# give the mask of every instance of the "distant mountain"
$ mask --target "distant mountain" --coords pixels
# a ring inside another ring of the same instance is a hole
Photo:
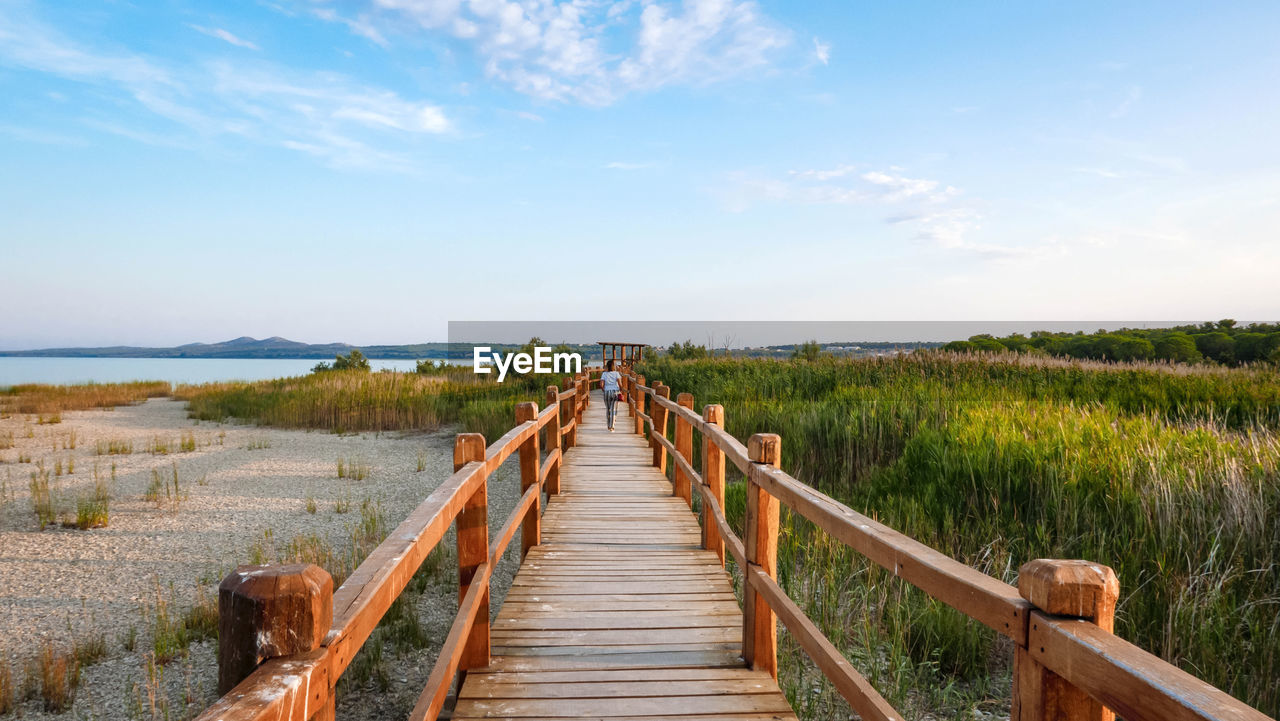
[[[448,343],[424,343],[420,344],[355,346],[344,343],[310,344],[293,341],[278,336],[260,340],[245,336],[218,343],[193,343],[167,348],[120,346],[85,348],[56,348],[32,350],[0,351],[0,357],[87,357],[110,358],[212,358],[245,359],[281,358],[296,359],[331,359],[338,354],[346,354],[357,348],[371,359],[439,359],[447,357]]]

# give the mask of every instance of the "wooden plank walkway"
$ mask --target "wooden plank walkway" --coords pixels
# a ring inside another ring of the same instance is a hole
[[[492,658],[489,668],[468,673],[458,697],[453,719],[715,719],[796,719],[785,698],[770,675],[745,668],[741,656],[742,617],[729,578],[712,552],[701,550],[700,526],[682,499],[673,497],[671,483],[651,465],[652,454],[644,439],[625,430],[632,424],[621,404],[614,434],[606,431],[603,399],[595,392],[578,431],[578,445],[567,454],[561,477],[561,493],[551,498],[542,519],[542,544],[530,550],[492,628]]]

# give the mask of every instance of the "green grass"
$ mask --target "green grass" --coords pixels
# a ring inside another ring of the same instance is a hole
[[[1031,357],[984,358],[927,352],[903,358],[782,363],[769,361],[650,361],[639,372],[695,397],[697,409],[710,402],[725,405],[727,430],[741,440],[758,431],[782,435],[784,469],[850,506],[997,578],[1016,584],[1017,567],[1036,557],[1083,558],[1113,566],[1122,584],[1115,632],[1272,715],[1280,711],[1280,687],[1266,681],[1280,676],[1280,374],[1272,370],[1074,363]],[[781,584],[888,699],[909,717],[1007,710],[1010,647],[997,636],[903,583],[784,510],[779,552]],[[840,705],[793,645],[783,644],[782,683],[807,718],[824,718]],[[726,504],[730,519],[742,523],[741,485],[735,485]]]
[[[411,373],[331,371],[292,378],[246,383],[226,383],[179,387],[174,396],[187,401],[190,415],[195,419],[219,421],[232,417],[270,426],[325,429],[336,433],[401,430],[435,430],[446,424],[461,424],[466,431],[483,433],[489,439],[497,438],[514,424],[514,407],[517,402],[543,398],[546,386],[553,381],[547,376],[510,377],[502,384],[475,375],[468,366],[429,375]]]

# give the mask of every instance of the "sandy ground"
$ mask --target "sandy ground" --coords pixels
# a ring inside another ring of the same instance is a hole
[[[78,718],[151,718],[153,705],[147,686],[157,689],[169,718],[189,718],[215,698],[217,652],[212,643],[193,643],[189,656],[162,666],[163,681],[149,685],[143,651],[149,648],[150,623],[144,610],[161,594],[179,608],[190,605],[199,592],[213,593],[218,579],[237,564],[249,562],[251,548],[269,529],[278,546],[298,534],[325,534],[337,549],[345,547],[349,526],[359,521],[361,501],[380,503],[389,531],[451,473],[453,433],[340,435],[191,421],[180,402],[153,399],[145,404],[112,410],[63,413],[62,423],[39,426],[34,417],[19,415],[0,420],[0,437],[13,433],[14,447],[0,452],[0,657],[12,666],[15,685],[21,685],[25,666],[46,642],[61,650],[99,633],[107,638],[108,658],[85,668],[72,713]],[[418,609],[432,644],[391,658],[391,689],[351,690],[340,702],[339,714],[361,717],[408,714],[456,610],[456,580],[447,579],[424,595]],[[40,531],[28,489],[32,473],[43,462],[61,507],[73,514],[77,497],[92,493],[95,476],[111,479],[110,526],[85,531],[52,526]],[[491,528],[497,528],[519,496],[518,472],[510,462],[490,480]],[[170,477],[176,464],[183,501],[160,504],[143,500],[154,469]],[[337,459],[369,466],[369,476],[361,481],[337,478]],[[132,442],[133,454],[97,455],[98,441]],[[37,700],[22,705],[23,717],[46,717]],[[512,569],[508,567],[495,587],[494,604],[500,603]],[[177,453],[182,433],[194,434],[196,450]],[[158,440],[171,446],[167,456],[147,452]],[[137,651],[125,651],[125,638],[137,633]],[[335,513],[335,501],[350,501],[351,511]],[[425,471],[417,472],[419,453],[424,455]],[[316,513],[307,512],[308,499],[314,499]],[[30,463],[18,463],[19,455],[30,456]],[[60,461],[64,475],[53,473]]]

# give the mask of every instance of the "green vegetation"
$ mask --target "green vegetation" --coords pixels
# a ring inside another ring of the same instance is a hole
[[[516,402],[543,398],[546,386],[555,383],[556,379],[545,375],[510,376],[500,385],[489,376],[476,376],[469,367],[451,366],[429,375],[391,372],[331,371],[290,378],[248,383],[226,383],[179,387],[174,396],[187,401],[190,415],[200,420],[242,419],[265,425],[298,428],[322,428],[336,433],[399,430],[435,430],[446,424],[459,423],[466,431],[482,433],[492,440],[512,427]]]
[[[106,481],[100,478],[95,480],[94,490],[91,495],[83,496],[77,499],[76,519],[72,525],[81,530],[107,527],[109,522],[110,490]]]
[[[988,357],[924,352],[896,358],[786,362],[753,360],[649,361],[638,371],[704,403],[724,405],[728,431],[743,441],[754,432],[777,432],[783,439],[783,466],[794,475],[858,510],[1010,584],[1021,564],[1037,557],[1084,558],[1113,566],[1123,589],[1115,629],[1121,635],[1274,716],[1280,709],[1280,688],[1266,681],[1280,676],[1280,372],[1264,369],[1072,362],[1034,355]],[[998,713],[1007,706],[1011,649],[994,634],[881,570],[784,510],[779,553],[781,583],[864,674],[908,717],[962,717],[975,710]],[[782,681],[803,718],[828,718],[842,708],[835,694],[786,639]],[[726,514],[741,529],[744,501],[741,483],[730,486]]]
[[[317,373],[332,371],[354,371],[367,373],[371,371],[371,366],[367,358],[358,349],[354,349],[346,356],[337,353],[333,364],[322,362],[313,367],[312,372]]]
[[[1122,329],[1115,331],[1100,330],[1092,334],[1035,332],[1029,338],[1018,333],[998,339],[986,334],[971,337],[966,341],[954,341],[942,347],[947,351],[1042,353],[1055,356],[1111,361],[1146,361],[1157,360],[1181,363],[1209,361],[1227,365],[1254,363],[1268,363],[1280,365],[1280,324],[1251,324],[1242,328],[1233,320],[1225,319],[1216,322],[1156,329]]]
[[[129,383],[64,385],[23,384],[0,389],[0,413],[17,413],[38,414],[40,423],[57,423],[61,421],[61,411],[106,408],[140,402],[149,398],[169,396],[172,387],[166,382],[146,381]]]

